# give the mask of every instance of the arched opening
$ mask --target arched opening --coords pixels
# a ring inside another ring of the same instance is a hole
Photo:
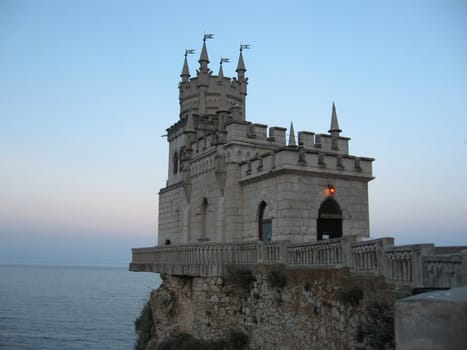
[[[317,224],[317,240],[330,239],[342,237],[342,212],[338,204],[335,200],[331,198],[327,198],[321,205],[318,215]]]
[[[259,206],[258,213],[258,236],[260,241],[271,241],[272,237],[272,219],[270,215],[269,209],[266,202],[262,201]]]
[[[173,173],[176,174],[178,173],[179,162],[178,157],[178,155],[176,151],[173,156]]]
[[[207,237],[207,220],[208,206],[208,202],[206,198],[204,198],[202,202],[200,210],[201,220],[201,234],[200,239],[201,239],[205,240]]]

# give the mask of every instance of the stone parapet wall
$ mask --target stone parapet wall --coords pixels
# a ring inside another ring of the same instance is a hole
[[[267,243],[259,242],[227,243],[210,243],[190,244],[133,249],[130,270],[156,272],[182,276],[218,277],[222,275],[229,266],[245,266],[254,269],[266,264],[282,264],[289,269],[300,268],[304,269],[331,268],[347,268],[355,274],[364,275],[383,276],[389,281],[418,288],[448,288],[461,286],[467,284],[466,276],[467,264],[467,250],[447,255],[434,255],[435,249],[433,244],[412,245],[395,247],[392,237],[363,241],[357,241],[356,237],[345,237],[340,239],[303,243],[293,243],[286,241],[279,241]]]

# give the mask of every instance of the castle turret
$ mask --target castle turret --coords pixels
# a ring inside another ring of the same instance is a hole
[[[245,80],[245,74],[246,70],[242,53],[243,49],[243,44],[240,49],[240,52],[237,67],[236,69],[237,75],[238,80],[242,82],[243,81]]]
[[[186,123],[184,128],[185,140],[185,153],[187,154],[187,158],[191,160],[192,144],[195,140],[195,136],[196,132],[194,126],[194,119],[193,115],[192,106],[190,105]]]
[[[238,81],[240,84],[240,94],[242,102],[242,104],[241,102],[242,108],[241,112],[242,120],[246,120],[246,102],[247,88],[247,84],[248,78],[245,77],[246,68],[245,67],[242,51],[243,51],[243,48],[249,48],[249,46],[247,45],[241,45],[240,48],[240,52],[236,71],[237,73],[237,77]]]
[[[218,78],[218,84],[220,87],[220,98],[219,107],[216,113],[218,121],[217,130],[217,144],[225,143],[226,132],[225,131],[225,122],[227,121],[229,113],[229,105],[226,94],[226,89],[224,76],[223,69],[223,62],[229,62],[229,59],[225,58],[221,58],[220,63]]]
[[[187,49],[185,52],[185,55],[183,67],[180,76],[182,78],[181,83],[187,83],[189,79],[190,75],[189,70],[187,59],[187,55],[189,52]]]
[[[188,111],[192,105],[194,116],[200,120],[196,123],[197,131],[203,130],[201,134],[208,133],[212,133],[215,129],[210,123],[217,120],[216,115],[218,110],[226,110],[226,115],[224,116],[224,122],[230,120],[241,121],[245,121],[245,103],[247,79],[245,76],[246,71],[242,55],[241,53],[237,67],[238,79],[225,76],[222,65],[220,66],[218,75],[214,75],[209,68],[209,59],[206,40],[214,38],[214,34],[205,34],[203,40],[202,46],[198,61],[199,65],[195,77],[191,77],[189,71],[187,54],[193,54],[195,50],[186,50],[184,62],[179,85],[180,115],[180,119],[187,119]],[[224,58],[222,62],[229,62],[229,60]],[[242,45],[243,49],[249,45]]]
[[[209,71],[209,67],[208,69],[209,60],[206,45],[206,39],[209,38],[213,38],[213,36],[209,34],[205,35],[204,34],[203,43],[203,44],[199,60],[200,68],[199,66],[200,72],[204,72],[208,73]]]
[[[198,111],[200,115],[206,115],[207,111],[206,106],[207,99],[206,95],[207,93],[207,89],[209,85],[209,76],[210,72],[208,67],[209,61],[206,45],[206,38],[213,38],[213,34],[205,34],[203,40],[203,44],[199,60],[199,67],[197,84],[198,88]]]
[[[332,150],[337,150],[339,149],[338,144],[338,139],[342,130],[340,129],[339,128],[336,110],[335,104],[333,101],[332,111],[331,126],[329,132],[331,135]]]

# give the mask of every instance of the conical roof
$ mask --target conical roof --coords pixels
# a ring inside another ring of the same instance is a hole
[[[199,60],[200,65],[203,62],[209,63],[209,60],[207,51],[206,44],[205,40],[203,40],[203,44]]]
[[[296,146],[295,134],[294,129],[292,121],[290,127],[289,141],[288,146]]]
[[[343,130],[339,129],[339,128],[337,116],[335,104],[333,101],[332,111],[331,126],[329,132],[340,132]]]
[[[240,48],[240,53],[236,70],[237,73],[242,72],[246,72],[246,70],[243,58],[242,50]]]
[[[184,62],[181,75],[179,75],[183,78],[185,77],[188,78],[190,76],[188,64],[187,59],[187,54],[185,54]]]

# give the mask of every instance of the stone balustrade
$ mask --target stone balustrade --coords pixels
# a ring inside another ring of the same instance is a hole
[[[394,248],[394,238],[381,238],[372,240],[357,242],[353,244],[351,248],[352,260],[351,268],[353,272],[384,274],[384,252]]]
[[[221,243],[201,243],[133,249],[130,270],[154,272],[176,275],[199,276],[221,276],[227,267],[233,265],[253,267],[260,265],[282,264],[289,268],[349,268],[353,273],[362,274],[380,275],[393,282],[420,288],[445,288],[461,286],[467,284],[467,250],[459,251],[449,254],[435,254],[434,244],[423,244],[400,246],[394,246],[394,238],[384,238],[362,241],[357,241],[356,237],[342,237],[344,238],[304,243],[292,243],[288,241]]]
[[[434,285],[441,288],[450,288],[462,286],[465,282],[463,284],[462,271],[463,268],[462,263],[462,257],[458,254],[453,254],[449,255],[425,256],[423,258],[423,285]]]
[[[287,259],[286,264],[296,267],[329,266],[345,266],[345,260],[344,247],[348,246],[350,239],[333,239],[331,240],[327,240],[310,243],[296,244],[290,244],[287,248]]]

